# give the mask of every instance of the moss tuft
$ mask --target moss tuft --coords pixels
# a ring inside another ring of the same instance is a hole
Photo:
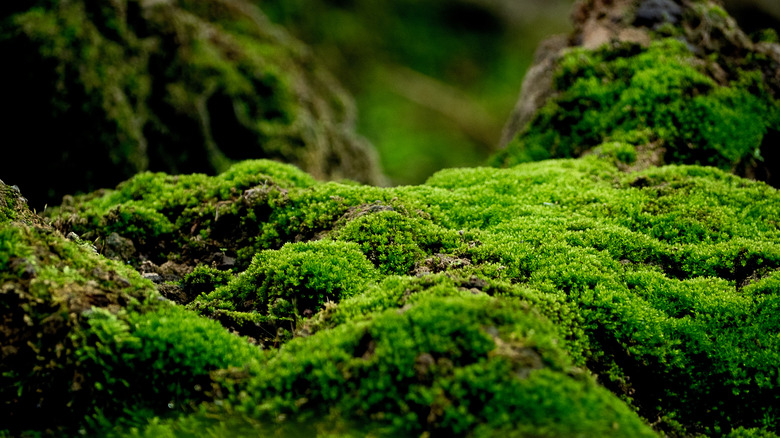
[[[335,303],[344,298],[360,293],[365,285],[378,276],[374,267],[353,243],[322,240],[308,243],[290,243],[277,250],[265,250],[256,255],[247,269],[225,285],[217,288],[212,292],[199,296],[189,306],[203,314],[220,320],[226,325],[246,335],[252,335],[250,322],[269,324],[295,321],[318,312],[328,303]],[[278,326],[270,338],[264,336],[260,339],[277,342]],[[291,326],[287,325],[285,329],[290,330]]]
[[[356,242],[366,256],[378,266],[383,274],[408,274],[413,267],[425,257],[437,252],[441,252],[451,250],[456,247],[459,239],[457,233],[431,224],[423,219],[405,217],[394,211],[381,211],[376,213],[364,215],[349,222],[337,232],[337,239],[347,241]]]
[[[383,435],[434,433],[461,435],[479,426],[493,434],[502,429],[519,429],[547,436],[566,436],[577,433],[611,436],[655,436],[649,429],[611,395],[599,388],[587,377],[573,371],[558,346],[554,331],[547,321],[522,307],[486,297],[437,298],[427,297],[400,312],[393,310],[375,313],[369,321],[343,324],[309,338],[290,341],[248,384],[246,401],[237,401],[245,412],[263,418],[284,413],[293,416],[316,412],[343,418],[372,420],[373,429]]]

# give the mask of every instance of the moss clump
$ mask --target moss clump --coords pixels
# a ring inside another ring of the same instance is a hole
[[[337,231],[338,239],[358,243],[366,256],[376,264],[384,274],[408,274],[415,265],[425,257],[437,252],[451,250],[458,246],[458,235],[453,231],[436,226],[423,219],[406,217],[392,210],[385,210],[370,214],[363,215],[350,221]]]
[[[214,399],[212,371],[242,366],[265,359],[260,351],[240,338],[227,332],[219,324],[202,318],[179,307],[164,304],[141,312],[133,311],[116,314],[97,308],[85,314],[84,328],[71,334],[77,347],[75,353],[78,374],[83,386],[88,386],[91,397],[88,401],[87,420],[92,429],[114,428],[119,425],[144,424],[149,417],[193,412],[202,402]]]
[[[342,299],[360,293],[363,287],[378,276],[374,267],[353,243],[320,240],[306,243],[290,243],[277,250],[265,250],[256,254],[248,268],[228,283],[196,298],[189,306],[203,314],[219,320],[225,325],[266,344],[279,343],[279,335],[286,340],[290,334],[283,332],[292,330],[297,320],[310,316],[322,309],[328,303],[336,303]],[[258,336],[257,324],[266,325]]]
[[[382,179],[371,147],[353,132],[354,112],[350,99],[330,76],[318,67],[304,47],[268,21],[257,8],[242,0],[222,0],[208,7],[189,1],[151,3],[137,0],[124,0],[98,5],[88,1],[60,2],[36,0],[2,17],[0,24],[0,47],[14,67],[0,73],[8,111],[7,147],[15,151],[15,160],[3,160],[0,168],[6,181],[17,184],[42,207],[46,201],[58,201],[62,195],[111,186],[145,169],[173,173],[219,173],[239,159],[272,158],[294,163],[321,179],[347,178],[378,184]],[[27,163],[36,163],[36,170],[59,182],[55,187],[32,177]]]
[[[201,174],[174,176],[161,173],[141,173],[119,185],[115,190],[103,191],[76,198],[66,197],[63,204],[50,212],[56,216],[55,225],[64,232],[75,232],[85,239],[95,242],[101,253],[118,254],[116,239],[110,239],[113,232],[123,239],[129,239],[132,246],[122,258],[137,266],[146,261],[161,264],[165,261],[186,258],[205,262],[216,252],[236,257],[240,249],[251,244],[271,210],[266,206],[286,201],[288,189],[294,187],[308,187],[314,184],[314,179],[294,167],[268,161],[247,161],[234,165],[216,178]],[[252,254],[248,254],[238,262],[243,268],[251,261]]]
[[[31,429],[50,434],[71,434],[84,426],[93,431],[113,426],[119,416],[122,425],[144,420],[155,415],[181,415],[206,400],[213,400],[211,372],[222,368],[237,367],[263,359],[258,350],[214,323],[164,301],[152,285],[128,265],[99,256],[89,244],[72,235],[67,239],[29,210],[14,189],[0,183],[0,201],[11,206],[0,219],[0,332],[4,338],[0,366],[1,434],[14,436]],[[46,413],[34,417],[33,412]]]
[[[82,402],[90,393],[80,388],[76,366],[75,350],[79,347],[69,336],[83,325],[82,312],[94,306],[114,310],[144,301],[155,289],[136,272],[123,264],[107,260],[95,254],[91,248],[66,239],[30,211],[14,189],[0,183],[0,200],[11,207],[0,218],[0,311],[0,332],[3,338],[2,359],[0,364],[0,398],[3,404],[0,417],[3,428],[15,433],[28,428],[46,428],[71,424],[74,416],[83,417]],[[31,416],[36,412],[47,412],[45,416]]]
[[[553,84],[556,96],[540,109],[532,120],[507,148],[495,157],[494,163],[507,167],[521,162],[561,157],[576,157],[604,142],[621,142],[663,150],[663,160],[668,163],[694,163],[712,166],[742,174],[757,160],[762,161],[770,146],[766,140],[780,123],[780,106],[764,86],[760,72],[743,72],[740,78],[725,85],[719,84],[707,74],[705,66],[684,43],[673,39],[660,39],[645,49],[638,46],[606,47],[597,50],[573,49],[559,61]]]
[[[550,436],[572,436],[581,433],[608,436],[654,436],[647,426],[615,398],[585,376],[574,371],[557,344],[556,334],[547,321],[520,305],[486,297],[467,296],[440,298],[430,297],[419,298],[413,306],[400,312],[394,309],[373,314],[370,321],[344,324],[309,338],[291,341],[250,380],[246,388],[248,399],[240,402],[240,409],[259,417],[323,412],[340,417],[371,420],[375,430],[391,435],[409,435],[424,432],[460,435],[474,430],[478,424],[487,435],[499,435],[502,428]]]
[[[203,293],[207,293],[212,291],[218,287],[226,285],[233,279],[233,274],[229,271],[225,271],[203,265],[199,265],[181,279],[180,284],[188,299],[182,304],[186,304]]]

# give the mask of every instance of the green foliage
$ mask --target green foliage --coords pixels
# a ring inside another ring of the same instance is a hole
[[[607,47],[594,51],[574,49],[562,58],[555,74],[554,87],[558,93],[547,103],[514,141],[492,161],[496,164],[510,166],[522,162],[560,157],[575,157],[604,142],[619,141],[640,145],[659,142],[666,150],[666,163],[694,163],[713,166],[726,170],[739,170],[752,159],[762,160],[762,142],[769,129],[780,124],[780,107],[762,84],[760,71],[743,71],[738,79],[725,86],[719,85],[696,66],[701,64],[683,43],[674,39],[663,39],[652,43],[648,49],[628,45],[621,48]]]

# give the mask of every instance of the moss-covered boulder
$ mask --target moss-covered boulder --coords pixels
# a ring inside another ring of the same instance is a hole
[[[738,28],[735,21],[715,2],[708,0],[654,0],[605,2],[584,0],[579,2],[575,12],[575,31],[567,37],[558,37],[541,46],[535,65],[526,77],[521,98],[504,134],[505,149],[494,158],[494,164],[507,166],[526,161],[584,155],[602,145],[617,142],[637,149],[637,154],[625,164],[637,168],[668,163],[702,164],[716,167],[778,186],[780,122],[780,44],[772,32],[758,34],[753,41]]]
[[[266,19],[258,9],[244,0],[194,1],[155,1],[125,0],[108,2],[39,0],[6,7],[0,19],[0,47],[7,63],[0,73],[5,121],[3,130],[5,157],[0,164],[4,180],[19,186],[40,207],[58,202],[64,194],[110,187],[140,171],[149,169],[171,173],[222,172],[234,161],[250,158],[272,158],[296,164],[320,179],[348,178],[374,185],[383,181],[372,148],[353,131],[355,115],[351,100],[332,77],[318,66],[309,50]]]
[[[291,167],[267,161],[244,162],[217,177],[141,174],[113,190],[72,198],[62,209],[49,211],[58,227],[87,237],[103,252],[108,236],[123,231],[112,224],[117,211],[143,212],[126,234],[138,250],[126,260],[157,281],[157,290],[200,314],[215,319],[269,355],[233,370],[221,362],[210,362],[216,389],[200,400],[202,412],[148,425],[142,414],[132,417],[139,433],[189,429],[215,414],[238,423],[230,427],[344,433],[499,435],[513,431],[519,436],[642,435],[651,430],[680,436],[778,433],[778,326],[780,255],[780,196],[775,189],[709,167],[670,166],[627,173],[616,159],[593,154],[586,157],[526,164],[509,169],[452,169],[435,174],[425,185],[384,189],[343,183],[318,183]],[[127,416],[115,414],[109,425],[128,421]],[[163,266],[187,267],[177,276]],[[223,219],[231,232],[219,231]],[[215,250],[225,257],[207,258]],[[162,242],[149,250],[148,241]]]

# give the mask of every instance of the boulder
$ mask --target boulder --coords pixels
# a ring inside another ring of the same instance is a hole
[[[569,36],[555,38],[540,46],[535,63],[525,78],[520,99],[502,135],[505,149],[494,157],[493,164],[505,166],[538,159],[581,156],[606,143],[619,142],[634,147],[637,153],[634,168],[673,163],[711,165],[739,175],[780,185],[776,168],[780,168],[780,127],[780,47],[775,33],[767,32],[750,39],[718,3],[710,0],[581,0],[573,12],[574,30]]]
[[[19,185],[38,207],[59,202],[62,195],[112,186],[140,171],[151,170],[179,173],[203,172],[213,174],[224,170],[234,161],[251,158],[270,158],[295,164],[321,180],[347,178],[376,185],[384,182],[372,147],[354,132],[355,111],[351,99],[332,76],[320,68],[313,53],[283,30],[269,22],[258,8],[243,0],[220,0],[213,2],[130,0],[99,2],[88,0],[60,2],[42,0],[6,7],[0,22],[0,48],[9,61],[0,74],[4,112],[4,158],[0,162],[0,173],[9,183]]]

